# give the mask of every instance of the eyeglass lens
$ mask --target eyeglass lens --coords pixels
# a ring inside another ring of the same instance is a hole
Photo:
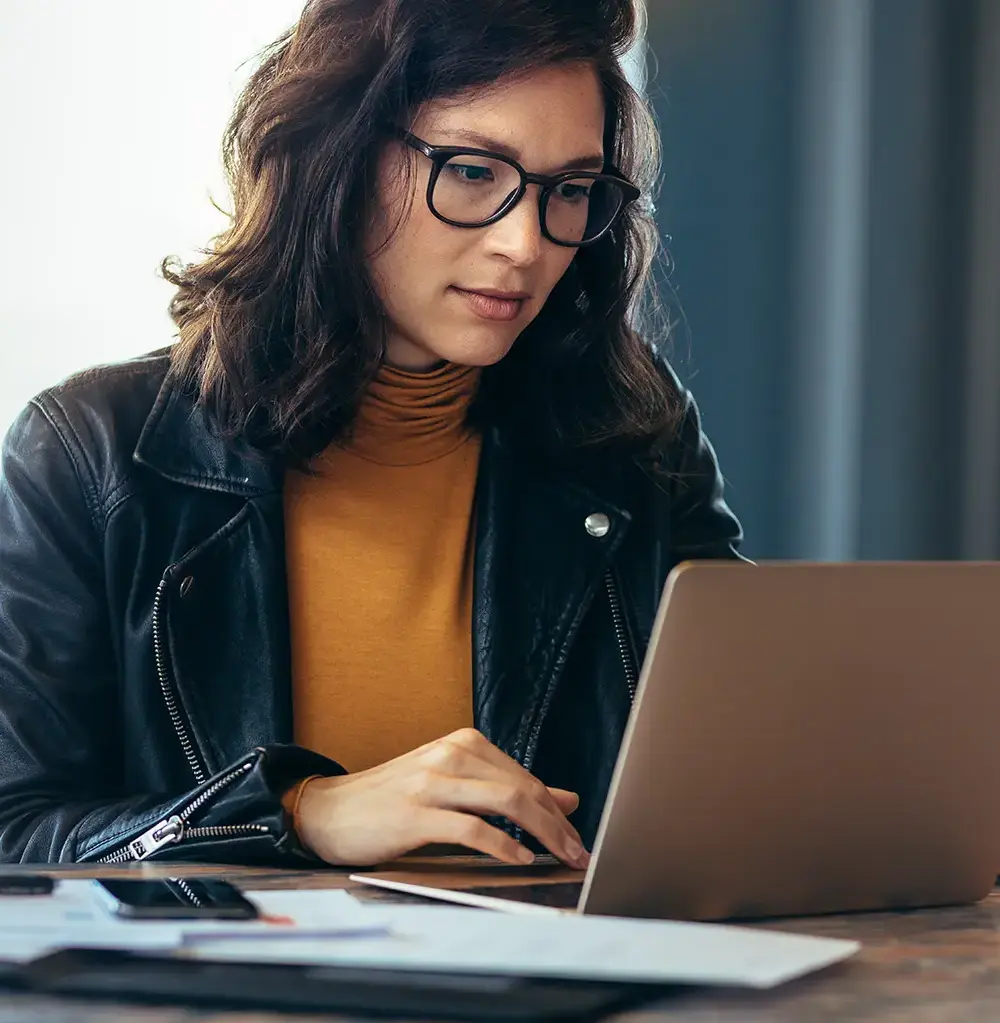
[[[520,189],[520,175],[514,167],[502,161],[484,157],[464,154],[450,158],[443,166],[436,182],[432,199],[436,212],[448,220],[470,227],[484,224],[496,215]],[[611,181],[578,178],[563,182],[551,193],[546,209],[546,229],[555,240],[571,244],[587,242],[605,231],[619,213],[624,201],[623,191]]]

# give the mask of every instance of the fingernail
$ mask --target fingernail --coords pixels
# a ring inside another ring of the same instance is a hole
[[[577,861],[577,864],[580,869],[587,869],[589,866],[591,858],[590,854],[585,849]]]
[[[578,863],[584,854],[584,850],[581,844],[575,841],[571,840],[566,844],[567,859],[571,862]]]
[[[526,865],[533,863],[535,858],[532,852],[528,848],[521,846],[517,853],[518,858],[520,862]]]

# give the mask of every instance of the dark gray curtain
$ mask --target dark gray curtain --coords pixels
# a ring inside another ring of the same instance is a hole
[[[1000,3],[995,0],[649,0],[650,92],[662,124],[667,172],[658,210],[673,263],[674,304],[685,315],[674,341],[674,363],[697,395],[748,536],[746,553],[759,558],[1000,558]]]

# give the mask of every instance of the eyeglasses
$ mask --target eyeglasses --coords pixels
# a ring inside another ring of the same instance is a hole
[[[393,130],[400,140],[429,159],[433,164],[426,195],[429,209],[441,221],[458,228],[482,228],[498,222],[518,205],[530,184],[540,185],[539,209],[542,233],[550,242],[565,247],[583,247],[597,242],[611,229],[627,207],[641,197],[641,191],[625,178],[613,173],[570,171],[552,177],[528,174],[516,161],[505,156],[473,148],[432,146],[409,132],[398,128]]]

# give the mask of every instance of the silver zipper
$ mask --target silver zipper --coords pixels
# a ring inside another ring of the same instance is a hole
[[[529,735],[521,763],[526,770],[531,770],[542,725],[546,716],[554,694],[559,677],[555,677],[550,680],[546,693],[543,698],[534,724]],[[517,837],[521,836],[521,828],[517,827]]]
[[[612,615],[615,633],[629,691],[630,702],[634,704],[637,688],[638,676],[625,622],[621,599],[617,582],[613,569],[609,569],[605,578],[605,582]]]
[[[615,630],[631,699],[634,700],[636,685],[621,603],[613,570],[609,569],[605,577],[605,583],[614,622]],[[558,681],[558,677],[551,679],[528,739],[521,765],[527,770],[531,770],[540,733]],[[524,829],[509,821],[505,828],[516,840],[520,841]]]
[[[154,654],[158,679],[168,714],[182,748],[185,757],[194,775],[195,780],[198,785],[204,784],[208,777],[207,773],[200,762],[180,712],[175,692],[169,676],[168,665],[161,620],[163,603],[168,583],[165,577],[158,585],[153,607],[153,638]]]
[[[616,637],[628,687],[630,701],[634,701],[637,687],[637,674],[634,664],[617,583],[613,569],[609,569],[605,577],[605,584],[612,615]],[[549,706],[552,699],[557,679],[553,679],[544,697],[527,743],[521,765],[530,771],[541,729]]]
[[[178,813],[160,821],[136,838],[131,840],[113,853],[101,858],[96,862],[111,865],[131,861],[145,860],[166,846],[178,843],[185,839],[238,837],[256,834],[268,834],[269,830],[266,825],[259,824],[188,827],[187,823],[193,815],[224,789],[253,769],[253,762],[248,762],[228,773],[211,785]]]
[[[183,895],[195,908],[202,908],[203,904],[201,900],[187,881],[182,878],[171,878],[170,881],[176,885]]]
[[[609,569],[605,577],[605,583],[613,619],[615,631],[630,696],[630,701],[634,701],[637,685],[637,677],[631,655],[621,602],[613,570]],[[534,725],[530,734],[521,765],[530,771],[541,729],[554,692],[556,679],[553,679],[544,698]]]

